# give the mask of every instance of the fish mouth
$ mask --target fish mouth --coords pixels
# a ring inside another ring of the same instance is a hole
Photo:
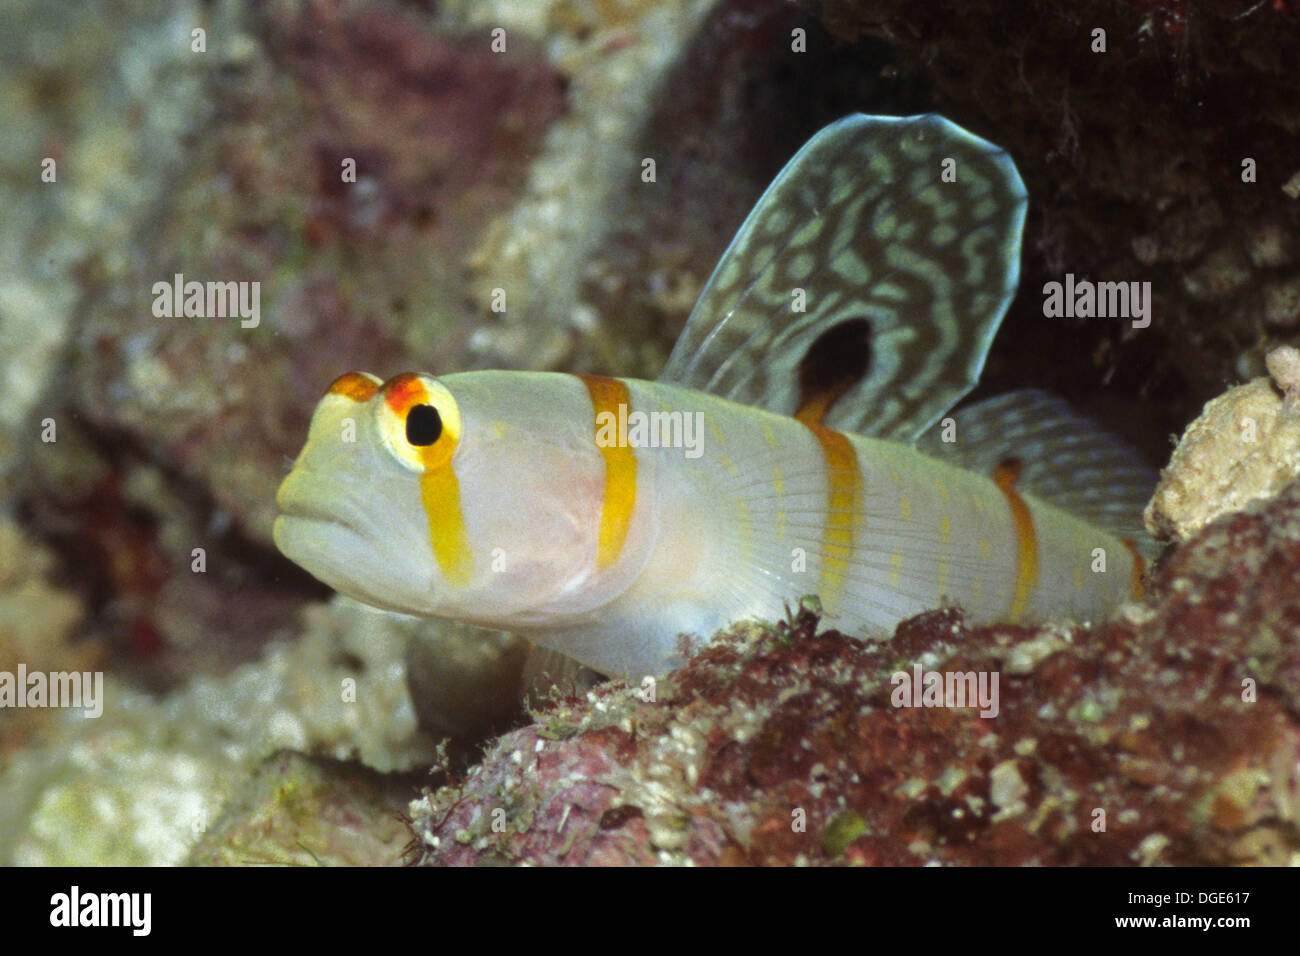
[[[291,560],[317,575],[321,563],[318,558],[321,545],[342,543],[343,536],[354,536],[354,532],[341,522],[328,518],[321,518],[299,514],[281,514],[275,518],[272,527],[272,537],[279,551]]]
[[[361,536],[367,523],[364,519],[364,509],[339,481],[326,479],[317,472],[295,469],[283,480],[276,493],[276,504],[280,514],[276,520],[277,525],[282,520],[298,521],[338,526]]]
[[[274,520],[273,529],[284,527],[304,527],[333,528],[340,532],[344,532],[364,538],[362,531],[354,524],[346,519],[334,508],[327,508],[319,503],[311,501],[295,501],[286,506],[280,505],[280,512]]]
[[[341,515],[336,507],[325,508],[317,500],[295,499],[281,504],[282,510],[272,524],[272,538],[281,554],[336,591],[377,607],[388,607],[390,602],[386,594],[375,589],[366,569],[387,564],[372,536]]]
[[[298,469],[291,472],[280,485],[275,499],[279,513],[273,522],[272,536],[280,552],[338,591],[340,582],[348,580],[348,568],[361,561],[375,560],[378,556],[364,506],[336,481],[326,481],[318,474]]]
[[[276,500],[280,513],[275,519],[277,524],[281,522],[298,522],[336,525],[345,529],[352,530],[350,525],[341,518],[338,514],[310,501],[294,501],[286,504]]]
[[[312,505],[295,505],[278,514],[272,525],[272,538],[281,553],[323,580],[324,569],[338,566],[337,555],[348,554],[358,557],[371,552],[366,535],[334,513]]]
[[[420,613],[428,604],[433,584],[420,560],[420,553],[411,551],[400,527],[395,528],[390,512],[394,502],[367,475],[333,467],[304,468],[300,463],[285,477],[276,493],[277,514],[271,530],[275,545],[284,556],[339,593],[377,608],[406,613]]]
[[[276,547],[288,559],[334,590],[372,604],[376,603],[357,571],[373,563],[372,552],[365,538],[342,523],[328,518],[322,519],[295,514],[279,515],[273,523],[272,534]]]

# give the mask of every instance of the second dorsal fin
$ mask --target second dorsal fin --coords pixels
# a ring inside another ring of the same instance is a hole
[[[1014,483],[1018,491],[1027,492],[1121,538],[1127,538],[1149,557],[1156,550],[1142,526],[1141,513],[1159,477],[1136,452],[1075,411],[1062,399],[1038,390],[1021,390],[985,400],[952,414],[949,429],[941,422],[916,441],[917,450],[959,466],[993,477],[1006,461],[1017,458],[1020,467]]]

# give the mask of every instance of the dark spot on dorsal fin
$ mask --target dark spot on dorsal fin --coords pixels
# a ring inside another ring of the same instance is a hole
[[[1014,487],[1019,479],[1023,464],[1022,460],[1015,456],[1010,456],[1001,460],[995,467],[993,477],[996,484],[1005,490]]]
[[[864,379],[870,369],[872,354],[870,322],[865,317],[842,321],[821,334],[808,349],[798,367],[800,396],[795,418],[806,424],[821,425],[836,401],[851,388]]]

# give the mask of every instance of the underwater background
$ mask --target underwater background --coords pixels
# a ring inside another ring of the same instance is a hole
[[[0,671],[103,673],[102,715],[42,706],[0,708],[0,861],[9,864],[355,863],[1276,864],[1300,861],[1300,367],[1287,347],[1300,344],[1300,10],[1291,0],[1126,0],[1034,3],[877,0],[357,0],[6,2],[1,5],[0,450]],[[849,112],[913,115],[935,110],[1009,151],[1030,192],[1019,288],[972,401],[1027,386],[1056,392],[1164,466],[1191,421],[1147,524],[1168,546],[1143,599],[1094,624],[971,628],[951,609],[906,621],[888,646],[817,628],[815,607],[792,608],[788,621],[744,624],[656,691],[571,673],[521,710],[521,687],[538,688],[518,638],[377,613],[336,595],[277,553],[270,536],[275,496],[322,391],[343,371],[538,369],[655,378],[717,259],[767,183],[814,131]],[[889,675],[918,661],[939,670],[1000,670],[1002,713],[890,708]],[[1151,284],[1151,322],[1045,316],[1043,288],[1068,276]],[[259,283],[256,315],[171,315],[157,288],[188,280]]]

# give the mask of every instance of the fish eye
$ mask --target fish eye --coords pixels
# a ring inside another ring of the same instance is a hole
[[[388,452],[404,467],[419,474],[427,474],[445,465],[452,457],[457,446],[461,423],[459,410],[455,399],[445,386],[429,375],[406,373],[387,380],[378,391],[380,398],[374,405],[379,435]]]
[[[442,420],[436,408],[428,404],[418,404],[411,407],[406,416],[405,427],[406,441],[413,446],[426,447],[437,441],[443,431]]]

